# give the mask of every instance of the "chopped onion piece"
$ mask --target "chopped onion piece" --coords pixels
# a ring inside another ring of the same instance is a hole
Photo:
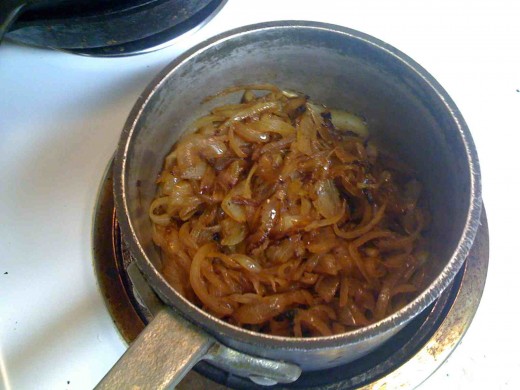
[[[269,141],[269,135],[264,132],[258,131],[253,127],[253,124],[245,125],[239,122],[233,126],[235,133],[245,140],[249,142],[264,143]]]
[[[255,104],[236,113],[220,126],[225,127],[232,125],[231,124],[265,112],[270,112],[278,110],[281,108],[279,102],[260,102]]]
[[[369,134],[368,133],[368,129],[365,121],[360,117],[349,112],[342,110],[332,109],[328,109],[323,106],[308,102],[307,107],[317,113],[322,114],[329,113],[331,117],[330,119],[332,123],[336,130],[343,131],[350,131],[354,133],[363,138],[367,138]]]
[[[363,138],[368,138],[368,129],[366,124],[364,120],[358,116],[357,116],[346,111],[336,110],[330,110],[331,116],[331,121],[334,126],[337,130],[344,131],[350,131],[355,133]]]
[[[277,118],[264,115],[260,121],[250,123],[248,126],[253,129],[260,132],[264,132],[279,133],[282,137],[286,137],[296,134],[296,129],[291,124]]]
[[[246,238],[247,234],[247,229],[245,225],[237,222],[233,219],[227,218],[220,222],[222,229],[222,233],[223,237],[220,244],[227,246],[233,246],[238,244]]]
[[[331,179],[317,182],[315,188],[317,199],[313,203],[319,213],[325,218],[331,218],[337,215],[342,207],[339,192]]]
[[[231,254],[230,257],[244,268],[249,271],[257,273],[261,271],[263,269],[262,268],[258,262],[252,258],[246,255],[237,253],[235,254]]]
[[[243,182],[238,183],[234,188],[230,190],[223,200],[221,204],[222,210],[229,216],[236,221],[242,223],[246,222],[246,213],[245,206],[233,202],[233,198],[237,196],[243,196],[248,199],[248,194],[246,190],[246,181],[241,181]]]

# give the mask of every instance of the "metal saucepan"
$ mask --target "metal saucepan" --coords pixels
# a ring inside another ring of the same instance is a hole
[[[236,29],[213,38],[195,47],[168,65],[140,96],[124,128],[115,160],[114,185],[116,207],[123,236],[149,284],[169,308],[158,315],[100,384],[100,388],[128,385],[162,387],[176,383],[184,373],[200,359],[208,359],[214,364],[264,384],[294,381],[301,370],[307,371],[331,368],[359,358],[381,345],[435,300],[451,282],[464,261],[474,239],[481,211],[480,177],[477,156],[470,133],[458,109],[442,87],[417,63],[394,48],[368,35],[346,28],[314,22],[282,21],[259,24]],[[371,134],[417,169],[419,177],[424,184],[433,219],[428,235],[433,247],[428,288],[403,309],[375,324],[344,334],[319,338],[297,339],[260,334],[233,326],[208,314],[181,297],[165,280],[160,272],[160,254],[152,242],[147,210],[156,190],[155,179],[162,166],[164,157],[189,123],[223,101],[202,103],[203,98],[229,86],[264,82],[273,83],[285,89],[305,92],[314,100],[332,107],[346,108],[367,118]]]

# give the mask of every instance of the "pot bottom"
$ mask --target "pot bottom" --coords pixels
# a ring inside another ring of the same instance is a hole
[[[306,389],[415,388],[438,369],[460,342],[471,322],[478,307],[485,283],[489,258],[489,239],[486,215],[483,211],[479,229],[473,246],[462,268],[449,288],[430,306],[402,330],[382,346],[359,360],[331,369],[304,373],[296,382],[273,387],[278,388]],[[138,302],[134,293],[134,287],[126,270],[132,259],[121,239],[117,218],[115,213],[112,186],[112,163],[110,163],[101,183],[95,212],[93,232],[93,260],[100,288],[111,316],[124,341],[130,343],[135,339],[153,317],[145,302]],[[228,373],[205,362],[199,362],[176,388],[185,390],[202,388],[223,389],[227,388],[244,389],[262,388],[248,380]]]

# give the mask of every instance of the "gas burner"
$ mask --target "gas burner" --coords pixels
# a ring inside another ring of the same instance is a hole
[[[273,388],[324,390],[329,389],[413,388],[428,378],[445,360],[461,341],[475,314],[483,291],[487,273],[489,241],[486,216],[484,211],[474,244],[461,270],[450,287],[429,307],[402,330],[381,347],[363,358],[348,364],[333,369],[304,373],[295,383],[275,386]],[[153,317],[153,311],[143,301],[138,299],[134,289],[139,290],[138,285],[133,283],[129,275],[133,260],[121,237],[115,212],[112,185],[112,162],[106,172],[100,187],[95,214],[93,236],[94,264],[100,286],[108,309],[118,330],[127,343],[131,343]],[[204,361],[198,363],[179,385],[178,389],[215,388],[253,389],[262,388],[248,380],[228,373]]]

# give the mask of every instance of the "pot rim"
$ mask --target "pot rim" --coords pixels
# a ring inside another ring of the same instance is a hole
[[[162,300],[190,321],[200,326],[218,339],[231,338],[242,343],[260,345],[269,348],[299,350],[303,351],[337,347],[347,344],[356,344],[402,325],[418,314],[431,304],[453,280],[466,258],[473,243],[479,223],[482,206],[480,171],[476,149],[468,127],[456,105],[443,88],[428,72],[406,54],[376,38],[353,29],[332,24],[310,21],[284,20],[249,25],[233,29],[208,39],[190,49],[168,64],[151,82],[139,97],[134,105],[124,126],[115,157],[114,170],[114,191],[116,210],[122,234],[145,277]],[[320,30],[362,42],[392,57],[421,79],[444,106],[443,112],[455,123],[465,150],[470,174],[470,198],[464,228],[455,250],[444,269],[429,286],[410,303],[398,311],[376,323],[338,335],[305,338],[285,337],[259,333],[234,326],[207,313],[184,298],[170,286],[148,258],[135,233],[132,223],[129,218],[125,189],[126,181],[127,155],[132,142],[134,131],[145,108],[151,99],[161,88],[165,81],[187,62],[202,52],[220,43],[262,30],[283,30],[285,29]]]

